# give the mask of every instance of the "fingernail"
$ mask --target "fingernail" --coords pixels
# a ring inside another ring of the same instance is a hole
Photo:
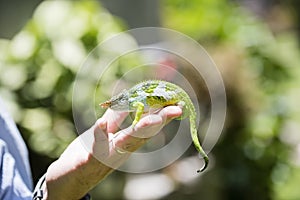
[[[103,130],[105,130],[107,125],[107,121],[104,119],[103,118],[99,118],[96,123],[96,126]]]

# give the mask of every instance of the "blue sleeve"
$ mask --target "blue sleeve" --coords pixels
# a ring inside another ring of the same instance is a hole
[[[31,199],[32,193],[32,181],[27,148],[14,122],[4,108],[3,104],[0,99],[0,165],[0,200],[27,200]]]
[[[31,190],[28,186],[24,181],[20,174],[20,172],[16,165],[15,159],[14,158],[8,151],[7,145],[4,141],[0,139],[0,160],[1,158],[0,167],[0,199],[3,200],[31,200],[32,196],[32,194]]]

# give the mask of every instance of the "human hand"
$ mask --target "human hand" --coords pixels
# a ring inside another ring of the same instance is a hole
[[[86,145],[93,148],[88,151],[92,152],[93,156],[103,163],[115,169],[119,167],[128,157],[130,153],[136,150],[141,146],[150,138],[155,135],[168,123],[174,118],[181,116],[182,111],[179,107],[175,106],[169,106],[164,108],[155,114],[147,114],[138,122],[134,128],[131,126],[125,129],[118,131],[119,126],[123,121],[127,115],[127,113],[118,112],[108,109],[106,113],[95,123],[94,130],[94,139],[93,144]]]
[[[182,114],[182,110],[177,106],[169,106],[164,108],[155,114],[150,114],[145,116],[138,122],[134,128],[130,127],[118,131],[120,125],[126,117],[128,113],[124,113],[107,110],[105,114],[88,130],[75,139],[67,148],[58,160],[51,164],[48,169],[46,175],[46,179],[47,199],[79,199],[83,196],[100,181],[104,179],[107,175],[122,164],[130,155],[130,153],[136,150],[144,144],[148,139],[156,134],[170,121],[174,118],[178,117]]]

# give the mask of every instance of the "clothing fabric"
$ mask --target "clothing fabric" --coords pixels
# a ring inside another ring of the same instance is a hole
[[[23,200],[42,199],[43,193],[40,186],[45,180],[45,175],[41,177],[41,182],[38,183],[36,187],[34,192],[32,192],[33,188],[32,182],[31,171],[29,163],[28,154],[27,148],[14,122],[5,109],[3,104],[0,99],[0,200]],[[81,200],[90,200],[91,198],[89,194],[86,194]]]
[[[32,199],[32,180],[31,173],[28,156],[28,152],[25,144],[14,122],[7,112],[4,108],[2,101],[0,101],[0,166],[0,200],[28,200]]]

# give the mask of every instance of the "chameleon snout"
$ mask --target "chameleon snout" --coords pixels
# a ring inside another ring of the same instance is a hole
[[[99,104],[102,108],[109,108],[111,105],[111,101],[106,101],[106,102]]]

